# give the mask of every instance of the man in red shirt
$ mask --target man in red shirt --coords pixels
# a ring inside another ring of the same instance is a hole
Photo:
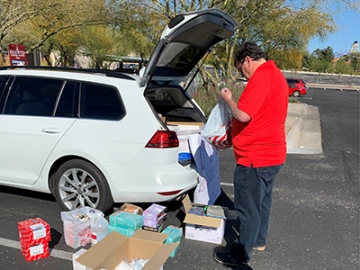
[[[288,85],[283,75],[273,61],[266,61],[264,52],[254,42],[246,42],[243,46],[235,55],[235,66],[248,81],[243,93],[237,103],[232,100],[232,93],[228,88],[221,89],[221,97],[227,105],[233,116],[232,131],[232,141],[236,163],[234,175],[234,205],[239,217],[239,239],[235,240],[232,249],[228,252],[216,252],[213,258],[218,262],[230,266],[240,267],[249,263],[252,249],[265,250],[272,198],[272,189],[275,177],[285,162],[286,156],[285,122],[287,113],[288,101]]]

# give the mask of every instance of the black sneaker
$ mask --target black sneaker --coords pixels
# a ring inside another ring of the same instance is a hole
[[[248,270],[252,269],[247,263],[241,262],[241,260],[235,257],[229,252],[223,251],[219,251],[221,252],[215,252],[213,255],[215,261],[221,264],[231,267],[238,267],[235,269],[241,269]]]

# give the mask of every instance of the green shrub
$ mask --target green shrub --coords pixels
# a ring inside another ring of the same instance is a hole
[[[296,98],[291,96],[288,98],[288,102],[291,103],[299,103],[299,100]]]
[[[197,92],[193,94],[193,97],[202,109],[207,117],[210,113],[217,103],[220,96],[220,90],[224,87],[226,87],[230,89],[232,93],[233,100],[236,101],[238,100],[243,90],[243,86],[242,82],[228,82],[230,83],[219,82],[218,86],[216,87],[212,85],[209,84],[207,88],[202,85],[200,86],[199,87]]]
[[[225,85],[231,90],[233,99],[236,103],[240,96],[243,91],[244,87],[242,82],[233,82],[227,83],[219,82],[219,87],[214,87],[213,85],[209,85],[207,88],[202,85],[199,86],[198,91],[193,94],[192,96],[202,109],[207,117],[208,117],[211,111],[217,103],[220,96],[220,91]],[[298,99],[294,97],[289,97],[289,103],[299,103]]]

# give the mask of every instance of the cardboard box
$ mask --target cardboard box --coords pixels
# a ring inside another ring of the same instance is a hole
[[[140,207],[133,204],[128,203],[124,203],[120,208],[119,211],[127,212],[130,213],[140,215],[144,214],[143,213],[143,209]]]
[[[196,126],[201,127],[205,124],[202,122],[174,122],[171,121],[167,122],[167,125],[171,125],[184,126]]]
[[[183,222],[186,223],[185,230],[185,238],[194,240],[207,242],[212,243],[221,244],[224,236],[225,228],[225,220],[223,219],[205,216],[201,216],[188,213],[192,206],[206,206],[203,205],[191,203],[189,196],[187,195],[183,200],[183,204],[186,214],[185,218]]]
[[[225,220],[221,219],[221,224],[219,228],[217,228],[206,226],[190,224],[186,224],[185,231],[185,238],[188,239],[218,244],[222,244],[225,228]]]
[[[108,234],[114,231],[128,237],[130,237],[134,234],[136,230],[133,230],[120,227],[117,227],[110,225],[108,227]]]
[[[168,234],[168,236],[165,242],[166,243],[174,243],[179,242],[179,244],[181,240],[183,235],[183,229],[175,226],[172,226],[170,225],[163,230],[162,233],[167,234]],[[171,257],[175,257],[177,251],[180,246],[180,244],[172,253],[170,256]]]
[[[42,259],[49,257],[50,254],[49,251],[48,243],[42,243],[40,244],[39,244],[26,248],[21,245],[21,251],[26,261],[29,262],[37,260]]]
[[[128,263],[124,261],[123,261],[113,270],[137,270],[134,268]],[[163,270],[163,267],[162,267],[158,270]]]
[[[29,219],[18,223],[19,238],[20,242],[21,251],[26,261],[28,262],[45,258],[49,257],[49,252],[48,243],[51,239],[50,230],[50,226],[43,220],[39,218]]]
[[[97,270],[102,268],[107,269],[114,269],[124,261],[131,261],[134,258],[150,259],[142,269],[143,270],[156,270],[160,269],[170,255],[180,243],[167,244],[163,244],[168,235],[141,230],[138,230],[129,238],[118,233],[112,232],[82,255],[76,260],[79,263],[94,270]]]
[[[144,219],[144,226],[148,227],[157,228],[161,226],[164,222],[166,218],[167,214],[165,213],[163,213],[162,216],[160,216],[157,220],[151,219]]]
[[[86,249],[81,248],[81,249],[77,251],[77,252],[72,255],[73,270],[90,270],[89,268],[83,265],[76,261],[76,259],[77,259],[87,251]]]
[[[154,203],[144,211],[143,214],[144,219],[158,221],[159,219],[164,217],[163,214],[165,214],[166,208],[166,207],[161,205],[155,204]]]
[[[114,213],[109,216],[109,225],[120,228],[133,230],[136,231],[136,230],[141,228],[144,224],[144,217],[141,215],[133,214],[126,212],[119,211]]]
[[[176,132],[178,136],[181,135],[185,135],[185,137],[183,138],[187,139],[187,137],[193,134],[196,134],[200,132],[202,127],[205,124],[201,122],[168,122],[166,123],[169,129]]]
[[[163,222],[159,227],[155,228],[154,228],[147,226],[143,226],[142,229],[145,230],[153,232],[157,232],[160,233],[162,231],[165,224],[165,222]]]
[[[24,221],[18,222],[18,229],[19,233],[20,243],[28,247],[36,245],[40,243],[46,243],[50,241],[51,240],[50,231],[50,227],[45,221],[40,218],[35,218],[33,219],[29,219]]]

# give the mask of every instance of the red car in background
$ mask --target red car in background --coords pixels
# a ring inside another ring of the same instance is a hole
[[[298,96],[304,95],[307,93],[307,89],[306,84],[303,79],[286,78],[288,84],[289,90],[289,96],[300,97]]]

